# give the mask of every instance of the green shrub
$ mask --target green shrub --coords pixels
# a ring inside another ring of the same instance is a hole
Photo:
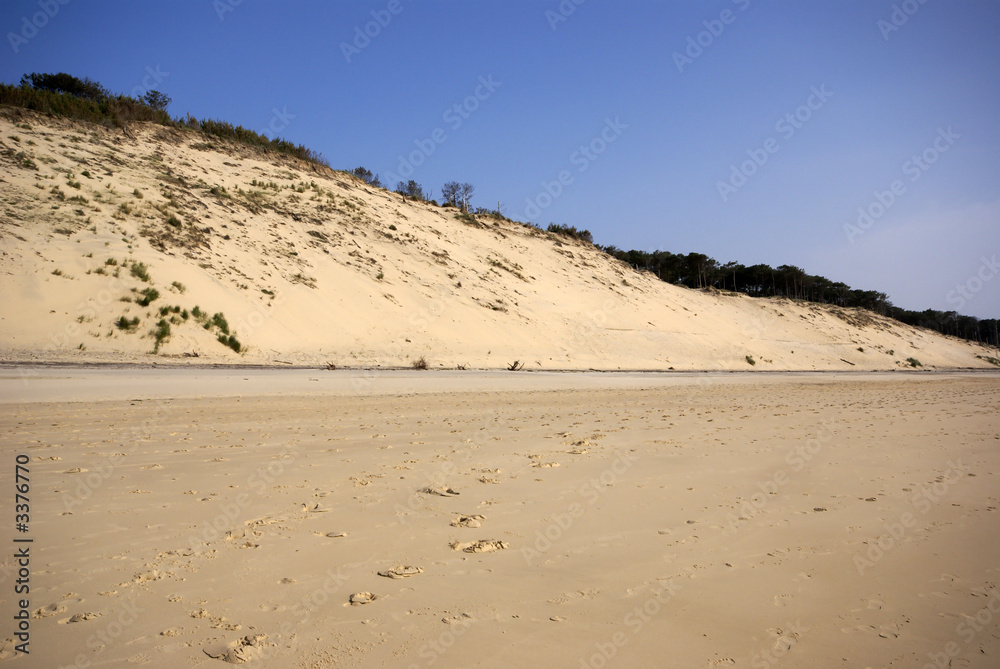
[[[150,276],[148,272],[148,268],[144,263],[138,262],[133,262],[130,269],[130,272],[132,276],[137,278],[144,282],[150,282]]]
[[[142,297],[136,300],[137,304],[144,307],[149,306],[150,303],[158,299],[159,295],[158,291],[154,288],[146,288],[140,293]]]
[[[12,157],[19,166],[26,169],[38,170],[37,164],[34,162],[32,158],[23,152],[17,152],[15,153],[13,149],[5,149],[2,153],[2,155]]]
[[[240,354],[242,347],[240,343],[235,336],[231,335],[226,335],[220,334],[217,339],[221,343],[231,348],[235,352]]]
[[[593,238],[589,230],[579,230],[573,226],[569,226],[552,223],[547,226],[547,232],[555,234],[575,238],[589,243],[593,243]]]
[[[211,324],[215,326],[223,333],[229,335],[229,328],[228,323],[225,318],[223,314],[220,312],[213,315],[211,320]]]
[[[169,337],[171,333],[170,325],[165,319],[160,319],[157,324],[156,328],[151,332],[154,337],[154,353],[157,353],[161,344],[165,342]]]
[[[912,357],[908,357],[910,358],[907,358],[906,362],[910,364],[910,366],[914,368],[922,366],[922,365],[919,360],[916,359]]]
[[[165,110],[170,101],[169,97],[156,91],[150,91],[140,98],[113,94],[98,83],[86,79],[82,80],[67,74],[34,74],[23,76],[19,86],[0,84],[0,105],[9,105],[48,114],[98,123],[106,126],[125,127],[131,122],[148,121],[171,127],[183,128],[269,151],[285,154],[328,167],[327,161],[315,151],[279,138],[270,139],[265,135],[226,122],[211,120],[199,120],[189,115],[183,119],[173,120]]]
[[[138,317],[133,317],[132,319],[128,319],[124,314],[114,323],[119,329],[130,333],[135,331],[138,327],[140,320]]]
[[[751,355],[746,355],[745,358],[747,363],[751,365],[756,365],[756,361],[754,359]]]
[[[173,227],[180,228],[182,224],[180,220],[176,216],[172,215],[168,217],[166,222]]]

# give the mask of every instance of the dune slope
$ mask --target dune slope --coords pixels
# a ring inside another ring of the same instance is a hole
[[[404,367],[423,357],[430,367],[502,368],[520,360],[529,369],[607,369],[870,370],[910,368],[909,357],[928,367],[988,367],[989,350],[861,311],[675,287],[618,262],[591,245],[506,220],[485,217],[463,222],[455,209],[404,200],[398,195],[370,187],[352,176],[293,159],[219,142],[193,132],[140,124],[124,132],[4,107],[0,112],[0,174],[5,198],[0,223],[0,274],[6,307],[0,312],[0,359],[8,361],[226,363]]]

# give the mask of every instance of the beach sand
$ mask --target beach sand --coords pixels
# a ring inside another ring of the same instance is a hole
[[[372,374],[318,371],[6,369],[0,399],[5,461],[0,482],[11,500],[17,455],[27,455],[30,481],[30,543],[14,544],[14,508],[5,503],[1,600],[5,664],[27,667],[222,667],[226,662],[266,667],[921,667],[925,666],[996,667],[1000,662],[1000,380],[997,374],[826,375]],[[30,655],[12,658],[16,613],[14,548],[30,545]]]

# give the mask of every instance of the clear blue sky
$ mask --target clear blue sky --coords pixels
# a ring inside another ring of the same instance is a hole
[[[902,0],[600,2],[596,0],[488,1],[262,2],[229,0],[177,2],[6,0],[0,6],[0,80],[15,83],[24,72],[65,72],[97,80],[117,93],[152,87],[172,96],[171,114],[224,119],[258,130],[280,128],[279,135],[323,153],[334,168],[366,166],[388,180],[401,174],[400,158],[417,163],[411,175],[436,197],[447,180],[469,181],[477,187],[473,205],[493,208],[501,200],[509,216],[542,224],[557,222],[590,229],[598,243],[632,249],[703,252],[723,262],[790,264],[858,288],[882,290],[900,307],[948,309],[982,317],[1000,317],[1000,272],[990,261],[1000,253],[1000,5],[992,1]],[[859,206],[875,214],[857,228]],[[45,25],[26,29],[24,17]],[[38,18],[46,5],[55,16]]]

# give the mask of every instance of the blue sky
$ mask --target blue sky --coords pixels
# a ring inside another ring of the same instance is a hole
[[[337,168],[368,167],[384,178],[412,177],[438,198],[445,180],[469,181],[477,187],[473,205],[493,208],[502,201],[509,216],[542,224],[557,222],[591,230],[597,242],[627,248],[705,253],[723,262],[790,264],[858,288],[884,290],[899,307],[948,309],[982,317],[1000,317],[1000,272],[992,263],[1000,248],[1000,5],[990,1],[905,0],[600,2],[596,0],[258,2],[230,0],[171,2],[5,1],[0,8],[0,81],[16,82],[23,73],[67,71],[125,93],[154,88],[172,96],[171,114],[225,119],[317,149]]]

